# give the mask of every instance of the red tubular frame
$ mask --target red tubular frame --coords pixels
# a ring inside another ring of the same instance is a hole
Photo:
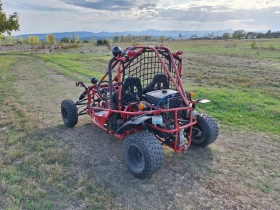
[[[182,107],[169,109],[155,109],[151,111],[136,111],[131,110],[131,104],[124,109],[126,110],[122,110],[121,97],[122,87],[118,84],[121,80],[122,69],[122,62],[124,63],[128,61],[128,57],[115,57],[115,60],[112,66],[116,65],[120,60],[120,63],[117,69],[118,74],[112,82],[117,82],[114,84],[117,89],[119,102],[118,106],[118,110],[114,110],[109,108],[108,101],[105,101],[105,108],[101,108],[100,104],[101,100],[99,95],[96,93],[97,85],[93,85],[88,88],[88,114],[93,118],[92,121],[94,124],[111,134],[121,139],[134,132],[140,131],[142,128],[137,128],[131,131],[127,131],[122,134],[117,134],[109,130],[106,126],[106,122],[109,118],[112,113],[119,113],[122,117],[125,123],[129,117],[145,114],[158,115],[165,112],[174,112],[174,122],[175,128],[171,130],[164,129],[158,126],[151,124],[147,123],[148,127],[152,128],[158,131],[166,133],[175,133],[175,140],[173,145],[166,145],[174,149],[175,152],[181,152],[185,150],[190,146],[192,137],[192,127],[196,124],[196,120],[192,117],[192,107],[195,102],[189,101],[185,94],[185,91],[181,80],[182,66],[182,60],[179,55],[172,53],[169,48],[161,46],[159,47],[138,47],[139,50],[135,52],[134,56],[138,56],[140,54],[146,49],[152,50],[156,55],[163,67],[166,73],[176,88],[181,97],[186,105],[186,107]],[[173,68],[178,79],[178,85],[176,82],[168,68],[161,57],[157,49],[165,50],[169,55],[171,59],[171,64]],[[181,146],[177,146],[179,130],[190,128],[188,139],[188,144]],[[190,122],[179,127],[178,116],[178,111],[188,110],[189,118]],[[175,56],[179,61],[179,69],[177,69],[174,59]],[[110,72],[109,70],[102,78],[100,81],[101,83],[107,77]],[[96,111],[104,111],[104,116],[98,116]],[[95,103],[97,98],[97,107],[89,106]],[[125,67],[127,67],[130,63],[129,61]],[[158,137],[159,141],[163,141],[162,139]],[[106,87],[106,85],[102,85],[101,87]],[[115,80],[117,77],[118,81]],[[125,49],[128,50],[129,48]]]

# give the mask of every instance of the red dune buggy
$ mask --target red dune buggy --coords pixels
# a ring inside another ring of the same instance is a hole
[[[176,152],[181,152],[187,150],[191,144],[200,147],[204,147],[214,142],[218,135],[218,128],[217,124],[213,118],[206,114],[195,111],[195,108],[198,103],[205,103],[210,101],[206,99],[193,100],[193,92],[185,92],[181,79],[182,67],[181,50],[173,53],[168,48],[161,46],[152,47],[148,46],[141,47],[129,47],[122,51],[119,47],[113,48],[113,55],[108,64],[108,71],[99,82],[94,76],[91,80],[92,85],[88,87],[82,82],[77,82],[75,86],[82,86],[85,90],[80,96],[78,101],[66,100],[62,101],[61,108],[62,117],[66,126],[71,127],[75,126],[78,121],[78,116],[86,114],[90,115],[94,124],[111,134],[121,139],[125,139],[123,145],[123,156],[129,170],[133,175],[141,179],[149,178],[161,168],[164,160],[162,145],[165,145],[171,148]]]

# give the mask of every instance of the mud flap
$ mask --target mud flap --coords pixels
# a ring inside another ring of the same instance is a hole
[[[125,131],[136,127],[143,122],[147,120],[152,118],[152,116],[142,116],[140,117],[135,117],[125,123],[118,129],[116,133],[118,134],[122,134]]]

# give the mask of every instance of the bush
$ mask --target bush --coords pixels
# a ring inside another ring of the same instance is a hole
[[[251,48],[254,49],[256,45],[256,41],[252,41],[250,44]]]
[[[141,46],[141,43],[137,42],[133,42],[132,45],[133,46]]]
[[[61,43],[70,43],[70,39],[67,37],[63,37],[60,42]]]
[[[98,40],[97,42],[97,46],[101,46],[105,44],[104,43],[103,40]]]
[[[108,40],[98,40],[97,42],[97,46],[100,46],[104,45],[108,46],[109,44]]]
[[[164,36],[163,35],[158,38],[158,42],[162,43],[166,40]]]
[[[56,39],[55,39],[54,35],[50,34],[48,35],[46,35],[46,43],[51,44],[55,44],[56,43]]]
[[[89,43],[89,41],[87,40],[83,40],[82,43]]]
[[[79,45],[77,44],[72,44],[70,45],[62,45],[61,48],[62,50],[66,50],[74,48],[73,49],[79,48]]]
[[[35,36],[28,36],[27,41],[28,39],[28,44],[35,45],[41,44],[40,39],[39,41],[39,37]]]

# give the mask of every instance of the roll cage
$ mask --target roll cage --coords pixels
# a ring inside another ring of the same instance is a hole
[[[138,47],[128,47],[120,54],[110,59],[107,72],[98,83],[91,86],[87,89],[87,108],[78,114],[83,115],[85,110],[92,118],[94,124],[121,139],[130,134],[141,130],[143,126],[132,126],[134,129],[119,129],[116,132],[106,128],[111,116],[118,115],[115,120],[119,118],[126,122],[130,121],[133,125],[132,121],[139,120],[140,117],[146,117],[145,120],[148,120],[147,116],[159,115],[163,113],[171,113],[174,117],[174,129],[168,129],[162,128],[151,123],[146,123],[146,126],[159,132],[170,134],[174,133],[175,141],[173,145],[167,145],[177,152],[181,152],[191,145],[192,127],[196,122],[192,115],[193,107],[196,101],[192,101],[190,97],[188,97],[185,91],[181,80],[182,68],[182,60],[180,56],[183,52],[179,51],[172,53],[169,48],[161,46],[156,47],[146,46],[142,46]],[[144,111],[135,110],[134,108],[138,101],[134,101],[126,105],[122,104],[122,90],[124,82],[127,78],[135,77],[140,79],[142,87],[145,87],[150,84],[155,76],[160,74],[166,74],[167,78],[168,88],[177,91],[179,95],[183,100],[184,106],[182,107],[163,109],[153,103],[150,110]],[[190,127],[188,137],[188,145],[180,146],[177,145],[179,131]],[[96,90],[99,84],[101,88],[108,87],[109,97],[105,100],[100,98]],[[178,113],[184,111],[188,114],[188,120],[181,120],[179,123],[179,115]],[[164,143],[164,140],[158,137],[158,139]],[[118,98],[114,102],[114,96]],[[118,131],[124,131],[125,132],[119,133]],[[107,82],[107,84],[102,84],[103,82]],[[112,74],[116,72],[116,76]],[[109,81],[105,81],[107,77]]]

